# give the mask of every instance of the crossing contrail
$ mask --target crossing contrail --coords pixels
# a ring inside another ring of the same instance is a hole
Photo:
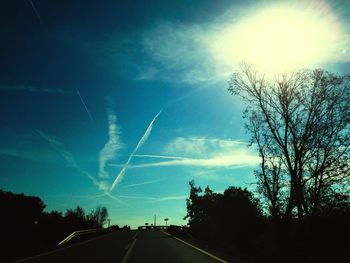
[[[28,1],[30,4],[35,14],[41,23],[43,23],[43,21],[37,9],[32,0],[28,0]]]
[[[116,177],[110,189],[110,191],[112,191],[120,181],[121,181],[125,174],[125,172],[128,166],[134,155],[135,155],[139,148],[143,146],[143,145],[147,140],[153,128],[153,125],[159,115],[161,114],[162,110],[160,110],[157,115],[153,118],[151,122],[147,128],[144,134],[139,141],[137,145],[129,157],[127,161],[119,173]]]
[[[77,87],[76,89],[77,93],[86,111],[91,121],[93,121],[93,118],[90,113],[81,95]]]

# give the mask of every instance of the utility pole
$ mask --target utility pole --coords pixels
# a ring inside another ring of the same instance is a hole
[[[108,223],[108,229],[110,227],[110,223],[111,219],[107,219]]]
[[[154,227],[156,227],[156,213],[154,216]]]

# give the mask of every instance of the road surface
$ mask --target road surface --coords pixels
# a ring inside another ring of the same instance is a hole
[[[150,262],[154,263],[161,262],[173,263],[189,262],[193,263],[197,262],[206,263],[210,263],[225,262],[225,261],[197,248],[183,242],[175,238],[160,230],[137,230],[132,231],[120,231],[108,234],[64,248],[35,257],[17,262],[24,262],[28,263],[39,262],[37,263],[46,262],[54,263],[57,262],[89,262],[93,263],[114,262],[130,263],[143,262]]]

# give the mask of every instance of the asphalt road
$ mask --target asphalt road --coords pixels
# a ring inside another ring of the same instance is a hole
[[[212,255],[208,255],[205,251],[201,251],[159,230],[136,230],[134,231],[120,231],[104,235],[91,240],[85,241],[62,249],[20,262],[48,262],[52,263],[59,262],[89,262],[93,263],[114,262],[130,263],[141,262],[165,262],[169,263],[174,262],[178,263],[185,262],[189,262],[193,263],[198,262],[204,263],[215,262],[224,262]]]

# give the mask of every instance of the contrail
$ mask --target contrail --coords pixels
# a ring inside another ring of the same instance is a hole
[[[134,155],[138,149],[146,142],[153,128],[153,125],[158,116],[161,114],[162,110],[161,109],[158,113],[153,119],[146,130],[144,134],[137,145],[133,153]]]
[[[151,122],[147,128],[144,134],[131,154],[128,159],[124,166],[119,173],[115,179],[110,189],[111,192],[115,187],[117,184],[117,183],[121,181],[125,174],[125,172],[131,160],[138,150],[139,148],[143,146],[143,145],[147,140],[153,128],[153,125],[156,120],[160,114],[161,114],[162,110],[160,110],[157,115],[153,118]]]
[[[77,87],[76,89],[77,93],[84,107],[85,108],[88,115],[91,121],[93,121],[93,118],[90,113],[81,95]]]
[[[190,158],[176,156],[160,155],[156,155],[140,154],[135,154],[132,156],[137,157],[153,158],[162,159],[167,159],[184,160],[188,159]]]
[[[28,0],[28,1],[30,4],[33,10],[37,17],[40,21],[42,24],[43,22],[43,21],[37,9],[32,0]]]
[[[50,146],[59,152],[59,153],[71,167],[75,168],[77,171],[86,176],[91,180],[94,185],[104,192],[105,193],[101,196],[107,196],[114,200],[126,205],[128,204],[122,201],[118,198],[112,195],[108,192],[108,189],[103,189],[99,186],[101,186],[101,181],[96,180],[95,177],[88,172],[82,169],[76,162],[74,157],[71,152],[65,149],[63,144],[59,141],[53,137],[39,130],[35,130],[44,140],[48,142]]]
[[[123,186],[123,188],[128,188],[140,186],[151,184],[153,184],[164,180],[159,179],[157,180],[152,180],[139,183],[133,184],[131,184]]]

